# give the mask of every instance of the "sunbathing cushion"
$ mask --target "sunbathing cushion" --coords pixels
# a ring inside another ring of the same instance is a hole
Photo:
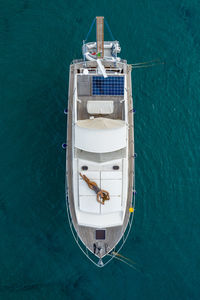
[[[107,213],[111,213],[115,212],[120,211],[122,210],[121,203],[121,197],[115,196],[110,196],[110,200],[107,201],[106,200],[104,205],[101,204],[101,214]]]
[[[117,196],[121,197],[122,183],[122,181],[120,180],[103,180],[105,179],[101,180],[101,189],[105,190],[109,192],[110,196]]]
[[[87,110],[89,114],[112,114],[114,110],[114,105],[113,101],[88,101],[87,104]]]
[[[80,204],[79,206],[81,211],[87,212],[90,213],[95,213],[99,214],[100,212],[100,204],[96,199],[96,195],[94,194],[90,196],[79,196],[79,200]]]

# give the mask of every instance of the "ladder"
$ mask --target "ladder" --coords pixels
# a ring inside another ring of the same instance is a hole
[[[97,49],[97,58],[103,58],[104,56],[104,17],[96,17],[96,33]]]

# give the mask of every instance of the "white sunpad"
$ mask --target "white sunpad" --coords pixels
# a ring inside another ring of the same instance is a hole
[[[80,179],[79,182],[79,196],[91,196],[96,195],[94,191],[88,187],[87,183],[82,179]],[[95,180],[95,182],[96,182],[99,187],[100,185],[100,180]]]
[[[107,201],[106,200],[104,205],[101,205],[101,212],[102,214],[107,213],[111,213],[119,211],[121,211],[122,207],[121,206],[121,197],[115,196],[110,196],[110,200]]]
[[[122,179],[122,171],[101,171],[101,180],[114,179],[114,180],[117,179]]]
[[[79,206],[80,210],[85,212],[92,213],[100,213],[100,204],[101,203],[97,202],[96,193],[88,187],[87,183],[80,177],[79,178]],[[100,175],[99,172],[83,172],[85,175],[89,177],[89,179],[93,181],[95,177],[96,178],[101,176]],[[100,184],[100,180],[95,180],[95,181],[99,187]],[[89,176],[92,175],[94,176]]]
[[[88,101],[87,104],[87,110],[89,114],[112,114],[114,110],[114,105],[113,101]]]
[[[81,167],[79,167],[80,169],[80,173],[83,175],[87,176],[91,181],[95,181],[96,183],[96,179],[99,183],[100,177],[100,171],[82,171]],[[79,180],[83,180],[81,176],[79,174]]]
[[[105,190],[109,192],[110,196],[117,196],[121,197],[122,183],[122,181],[120,180],[101,180],[101,189]]]
[[[99,214],[100,212],[100,204],[96,199],[96,195],[94,194],[91,196],[81,196],[79,197],[80,205],[80,210],[82,211],[91,213],[95,213]]]
[[[105,201],[105,205],[101,205],[97,200],[97,196],[95,192],[89,188],[86,182],[79,176],[79,209],[84,213],[88,213],[100,215],[117,213],[122,210],[122,171],[86,171],[81,171],[81,173],[86,175],[90,180],[95,182],[100,188],[105,190],[109,192],[110,196],[110,201]],[[103,224],[103,218],[102,221]]]

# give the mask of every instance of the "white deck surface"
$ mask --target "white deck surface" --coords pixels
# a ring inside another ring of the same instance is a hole
[[[123,180],[122,182],[123,174],[123,160],[121,159],[118,160],[100,164],[92,162],[79,159],[78,166],[78,173],[80,172],[88,177],[92,181],[96,182],[99,187],[109,192],[110,196],[110,200],[106,201],[104,205],[97,202],[96,193],[88,187],[87,183],[78,175],[78,188],[79,192],[78,197],[78,206],[76,212],[79,225],[98,227],[99,228],[121,225],[123,221],[123,211],[125,206],[124,203],[125,200],[122,193],[123,187]],[[84,165],[88,166],[88,171],[82,171],[81,168]],[[119,170],[112,170],[113,165],[119,165]]]
[[[99,204],[96,200],[96,196],[93,192],[93,195],[79,195],[79,204],[80,210],[81,212],[92,213],[100,214],[100,202]]]
[[[79,225],[88,227],[99,228],[106,228],[115,226],[119,226],[123,224],[123,214],[121,211],[113,213],[103,215],[103,223],[102,220],[102,215],[87,213],[78,212],[77,214],[77,218],[79,223]]]

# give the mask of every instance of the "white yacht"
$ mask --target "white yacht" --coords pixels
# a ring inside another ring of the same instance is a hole
[[[90,42],[84,41],[82,49],[83,53],[83,59],[73,61],[70,67],[67,134],[66,185],[66,199],[69,222],[73,235],[79,247],[90,260],[98,267],[102,267],[112,260],[121,249],[127,238],[131,227],[135,204],[135,169],[134,138],[133,108],[131,78],[132,67],[124,60],[117,56],[121,50],[118,41],[104,41],[104,17],[96,17],[96,42]],[[102,196],[101,192],[108,192],[106,201]],[[89,186],[87,180],[94,185]]]

